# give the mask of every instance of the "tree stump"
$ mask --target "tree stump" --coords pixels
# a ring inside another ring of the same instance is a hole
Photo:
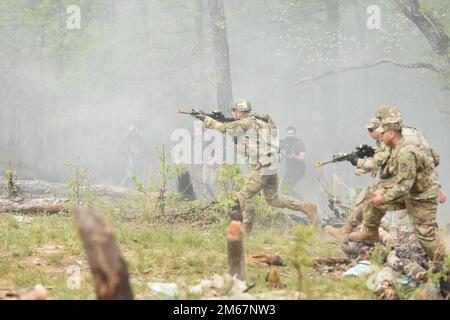
[[[133,299],[133,295],[129,281],[129,276],[126,263],[122,256],[113,232],[113,228],[110,222],[105,219],[102,215],[95,210],[90,208],[72,208],[70,211],[74,217],[77,228],[82,241],[95,282],[97,298],[101,300],[129,300]]]
[[[228,245],[228,271],[231,276],[236,276],[237,279],[244,281],[245,279],[245,260],[243,240],[243,232],[241,222],[237,221],[232,221],[227,229],[226,233]]]

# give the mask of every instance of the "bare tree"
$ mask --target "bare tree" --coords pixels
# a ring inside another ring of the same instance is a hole
[[[214,49],[217,78],[217,102],[219,107],[227,109],[231,104],[233,100],[231,75],[230,62],[229,47],[227,35],[226,21],[225,17],[223,0],[208,0]]]
[[[432,13],[421,7],[419,0],[414,0],[402,1],[396,0],[403,14],[411,20],[420,30],[424,35],[434,50],[438,55],[447,57],[449,64],[450,62],[450,40],[449,36],[446,32],[444,26],[434,17]]]

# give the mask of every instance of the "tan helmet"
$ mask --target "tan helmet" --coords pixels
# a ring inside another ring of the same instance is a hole
[[[400,112],[398,108],[394,106],[390,105],[384,105],[386,106],[381,106],[377,111],[376,113],[376,117],[383,123],[393,123],[400,122],[402,121],[402,117]]]
[[[250,102],[245,100],[240,100],[233,103],[232,109],[233,111],[250,112],[252,109]]]
[[[371,118],[366,126],[367,129],[372,131],[378,128],[381,124],[379,119],[377,118]]]
[[[376,131],[382,133],[388,130],[394,130],[401,131],[403,127],[403,124],[401,120],[400,121],[396,121],[390,122],[382,121],[382,125],[378,128],[377,127]]]

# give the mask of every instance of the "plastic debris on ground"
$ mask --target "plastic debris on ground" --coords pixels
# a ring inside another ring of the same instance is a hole
[[[147,285],[149,287],[152,298],[160,298],[169,300],[178,299],[188,299],[188,294],[198,299],[219,300],[287,300],[289,299],[294,300],[304,299],[307,297],[301,292],[291,292],[284,290],[279,290],[271,291],[255,294],[251,294],[248,292],[251,288],[244,282],[228,274],[222,275],[215,275],[210,279],[203,279],[197,284],[188,287],[184,279],[178,283],[148,282]]]
[[[342,276],[346,277],[353,276],[358,276],[369,273],[374,272],[372,264],[368,261],[364,260],[365,261],[360,261],[357,265],[349,269],[342,274]]]
[[[33,218],[30,217],[20,216],[15,215],[14,217],[17,222],[20,223],[31,224],[33,222]]]
[[[188,287],[187,290],[189,294],[207,297],[232,296],[238,298],[239,294],[247,298],[252,298],[249,294],[245,295],[248,286],[242,281],[233,277],[228,274],[224,275],[215,275],[210,279],[201,280],[198,284]],[[161,297],[165,299],[177,299],[184,295],[182,289],[183,285],[179,283],[149,282],[147,284],[153,297]]]

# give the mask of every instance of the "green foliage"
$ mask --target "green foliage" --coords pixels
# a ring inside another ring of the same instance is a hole
[[[88,175],[87,168],[83,167],[76,163],[69,162],[64,164],[68,168],[72,169],[72,173],[68,182],[65,187],[73,193],[71,201],[80,204],[87,202],[89,203],[93,196],[89,189],[89,180]]]
[[[216,194],[216,198],[219,202],[221,207],[226,211],[224,212],[230,213],[232,208],[235,203],[235,197],[237,192],[244,186],[245,182],[245,177],[241,173],[241,167],[238,165],[231,165],[225,164],[219,167],[219,172],[217,178],[219,192]]]
[[[134,174],[132,177],[131,175],[131,180],[132,180],[135,186],[135,189],[140,192],[146,194],[146,191],[144,187],[142,182],[138,180],[136,176]]]
[[[386,258],[389,252],[389,248],[379,244],[377,244],[371,254],[370,259],[372,263],[373,264],[378,266],[381,267],[383,266],[386,260]]]
[[[303,268],[312,266],[312,257],[309,251],[312,246],[316,243],[317,229],[313,226],[300,226],[295,230],[294,243],[292,249],[292,262],[294,266],[297,271],[298,279],[298,290],[303,292],[304,288],[304,283]]]
[[[174,179],[182,170],[186,170],[186,167],[182,165],[173,165],[169,163],[166,159],[166,153],[165,155],[164,144],[162,147],[158,146],[155,147],[157,154],[158,152],[160,163],[160,167],[155,180],[151,182],[149,187],[152,192],[158,192],[162,189],[166,190],[167,183]]]
[[[18,185],[17,184],[16,172],[11,168],[5,168],[4,171],[4,178],[6,183],[7,191],[9,197],[13,197],[17,195],[20,191],[20,189]]]

